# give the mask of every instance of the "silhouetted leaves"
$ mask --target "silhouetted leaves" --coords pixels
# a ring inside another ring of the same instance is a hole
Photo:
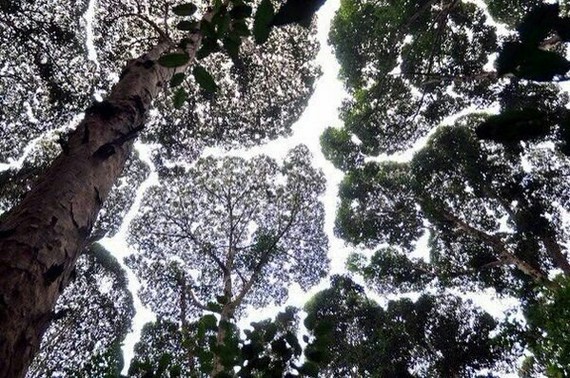
[[[287,0],[281,6],[271,21],[271,25],[276,26],[282,26],[297,23],[306,27],[310,25],[312,17],[327,0]]]
[[[498,115],[492,116],[488,118],[476,128],[477,138],[491,140],[501,143],[512,143],[542,137],[546,135],[550,130],[550,123],[546,114],[536,109],[529,109],[506,111]]]
[[[158,63],[166,67],[174,68],[182,66],[188,63],[190,59],[187,53],[171,53],[162,56],[158,59]]]
[[[180,89],[177,89],[174,95],[173,102],[174,100],[174,107],[178,109],[182,107],[184,104],[187,98],[187,94],[185,90],[182,88],[178,88]]]
[[[196,12],[197,8],[196,4],[190,3],[185,3],[176,6],[172,8],[172,10],[176,15],[181,16],[191,16]]]
[[[520,78],[530,80],[542,82],[549,82],[555,79],[565,79],[565,75],[570,69],[570,62],[556,52],[546,51],[536,47],[530,47],[518,42],[505,42],[502,47],[496,62],[497,74],[502,75],[510,73]]]
[[[185,74],[183,73],[176,73],[172,78],[170,81],[170,85],[171,87],[175,87],[179,85],[183,82],[185,78]]]
[[[261,44],[265,43],[269,36],[271,29],[270,25],[274,15],[274,11],[273,6],[270,0],[262,0],[256,12],[254,20],[253,33],[256,43]]]

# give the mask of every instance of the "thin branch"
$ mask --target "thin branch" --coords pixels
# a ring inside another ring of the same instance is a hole
[[[549,286],[553,283],[548,278],[546,274],[539,269],[532,266],[528,263],[517,256],[506,248],[504,244],[498,237],[491,235],[472,226],[451,213],[450,211],[441,210],[440,213],[444,218],[469,235],[475,237],[494,249],[499,253],[499,260],[503,261],[508,264],[511,264],[530,277],[535,281]]]
[[[181,224],[178,218],[177,218],[167,213],[165,215],[174,225],[178,227],[185,237],[189,239],[208,256],[210,256],[219,267],[225,274],[226,268],[222,261],[218,258],[212,250],[211,246],[204,243],[197,238],[189,229],[189,225]],[[182,201],[181,206],[183,209]]]
[[[257,208],[259,203],[257,202],[256,202],[249,212],[246,219],[242,222],[242,218],[243,216],[246,212],[245,211],[241,213],[236,222],[236,225],[241,223],[243,226],[239,232],[237,234],[237,240],[241,240],[242,237],[253,215],[253,214]]]
[[[299,204],[297,203],[292,213],[291,217],[283,229],[274,239],[271,245],[263,251],[260,259],[254,268],[249,280],[245,284],[238,295],[232,303],[233,306],[238,307],[245,296],[249,291],[253,285],[260,273],[265,264],[269,261],[270,254],[274,250],[278,243],[281,239],[289,230],[293,224],[296,217],[298,213],[299,208]]]
[[[434,78],[432,80],[428,80],[421,83],[421,86],[425,86],[439,83],[445,81],[452,81],[456,83],[460,82],[475,81],[490,79],[496,79],[498,74],[494,71],[484,71],[479,73],[471,75],[443,75],[431,73],[417,72],[407,72],[406,75],[415,76],[421,76]],[[391,76],[400,76],[405,77],[405,75],[401,73],[395,73]]]
[[[211,195],[217,199],[222,202],[226,199],[225,198],[221,196],[218,192],[212,190],[205,185],[203,185],[203,188],[206,192],[207,193]]]
[[[212,311],[212,309],[208,307],[201,302],[200,301],[195,294],[192,288],[191,287],[187,287],[187,289],[190,294],[191,299],[194,304],[194,305],[203,310],[208,311]]]
[[[142,14],[138,13],[125,13],[127,14],[122,14],[108,20],[110,23],[114,23],[122,18],[128,18],[130,17],[137,18],[152,27],[152,29],[158,33],[161,39],[168,42],[172,47],[176,47],[176,45],[164,30],[163,30],[153,21],[146,16]]]
[[[169,7],[169,3],[168,2],[165,4],[164,19],[163,21],[164,25],[164,32],[167,37],[169,37],[168,22]]]

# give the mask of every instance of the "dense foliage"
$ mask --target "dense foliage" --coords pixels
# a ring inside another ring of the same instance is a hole
[[[375,249],[375,253],[355,253],[348,259],[348,269],[362,276],[369,287],[380,293],[454,289],[466,292],[490,289],[499,295],[516,297],[525,309],[529,325],[510,321],[504,327],[506,340],[529,346],[535,356],[527,360],[522,370],[553,375],[568,373],[561,355],[543,348],[565,349],[550,308],[566,298],[563,280],[552,280],[553,269],[570,275],[567,247],[568,159],[567,95],[550,82],[563,79],[570,66],[563,56],[569,20],[559,4],[535,6],[542,2],[487,2],[489,13],[467,1],[384,2],[343,0],[334,21],[330,36],[342,68],[341,73],[350,96],[341,109],[343,128],[329,128],[322,136],[323,151],[335,166],[345,171],[336,222],[336,233],[354,246]],[[411,146],[426,135],[430,135],[421,149],[415,149],[411,160],[390,161],[390,154]],[[514,32],[499,34],[494,23],[503,23]],[[500,114],[495,116],[485,112],[491,106]],[[536,301],[536,292],[544,292],[544,299]],[[495,71],[489,69],[495,52]]]
[[[325,376],[404,377],[475,377],[480,369],[497,367],[496,362],[508,360],[508,352],[490,335],[498,325],[492,316],[460,298],[444,294],[435,295],[424,294],[415,301],[406,298],[388,302],[387,307],[382,307],[367,297],[363,288],[344,276],[332,276],[330,288],[318,293],[306,305],[307,316],[305,324],[315,339],[307,349],[307,354],[317,353],[326,367],[322,371]]]

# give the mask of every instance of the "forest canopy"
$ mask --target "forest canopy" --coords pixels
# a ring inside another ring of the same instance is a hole
[[[0,299],[0,376],[31,377],[498,377],[504,375],[563,377],[570,374],[568,335],[570,294],[569,221],[570,134],[567,45],[570,40],[570,17],[564,3],[436,0],[409,1],[325,0],[201,0],[190,3],[163,0],[93,1],[7,1],[0,3]],[[347,94],[338,110],[341,123],[310,125],[322,131],[320,152],[307,147],[302,128],[293,127],[307,108],[327,99],[311,98],[322,75],[338,76]],[[328,42],[317,37],[332,16],[328,39],[341,71],[317,64],[317,54]],[[324,205],[336,188],[331,187],[333,169],[342,173],[336,208]],[[346,251],[344,268],[331,267],[331,261]],[[136,317],[143,309],[154,314],[144,326]],[[495,305],[503,300],[514,304],[500,314]],[[135,345],[124,342],[141,330]],[[329,163],[317,163],[322,153]]]

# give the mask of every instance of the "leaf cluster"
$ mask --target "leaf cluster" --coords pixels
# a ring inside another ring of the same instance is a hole
[[[471,304],[456,297],[445,295],[432,296],[424,294],[415,301],[403,299],[388,302],[387,307],[381,307],[366,296],[363,288],[346,277],[332,276],[331,287],[316,294],[305,306],[307,313],[305,324],[309,330],[312,340],[307,348],[306,355],[314,346],[319,346],[321,371],[328,376],[345,376],[356,373],[360,376],[435,377],[442,376],[455,376],[476,377],[478,369],[494,367],[506,354],[491,336],[497,324],[491,316]]]

